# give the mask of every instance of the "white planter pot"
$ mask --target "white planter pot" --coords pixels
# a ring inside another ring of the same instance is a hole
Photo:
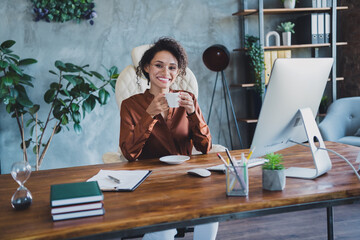
[[[284,3],[284,8],[288,8],[292,9],[296,7],[295,6],[296,0],[285,0]]]
[[[291,32],[283,32],[282,35],[283,45],[286,46],[291,46]]]
[[[285,187],[286,181],[285,170],[269,170],[263,169],[262,172],[262,181],[263,189],[273,191],[280,191],[284,189]]]

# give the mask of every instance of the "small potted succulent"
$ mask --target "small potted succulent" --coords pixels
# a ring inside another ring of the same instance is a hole
[[[285,168],[283,164],[282,165],[282,160],[283,156],[280,154],[270,153],[266,155],[265,154],[265,159],[268,159],[269,161],[265,163],[262,167],[262,181],[263,189],[269,190],[272,191],[280,191],[284,189],[285,187],[286,179],[285,172]]]
[[[281,32],[282,32],[283,45],[288,46],[292,45],[291,44],[291,33],[295,33],[294,28],[295,24],[291,22],[284,22],[277,26],[277,30]]]

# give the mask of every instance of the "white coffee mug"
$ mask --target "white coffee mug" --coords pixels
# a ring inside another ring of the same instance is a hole
[[[179,92],[169,92],[171,93],[166,93],[165,96],[168,103],[169,107],[174,108],[180,107],[179,106]]]

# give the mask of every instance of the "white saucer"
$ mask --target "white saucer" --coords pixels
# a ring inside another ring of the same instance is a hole
[[[168,164],[180,164],[190,159],[190,157],[189,156],[181,155],[168,155],[170,156],[165,156],[160,158],[160,161],[164,162]]]

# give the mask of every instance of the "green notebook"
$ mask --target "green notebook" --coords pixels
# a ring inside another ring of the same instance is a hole
[[[100,201],[104,199],[103,195],[98,185],[97,181],[91,181],[89,182],[83,182],[69,183],[63,184],[51,185],[50,202],[52,207],[77,204]]]

